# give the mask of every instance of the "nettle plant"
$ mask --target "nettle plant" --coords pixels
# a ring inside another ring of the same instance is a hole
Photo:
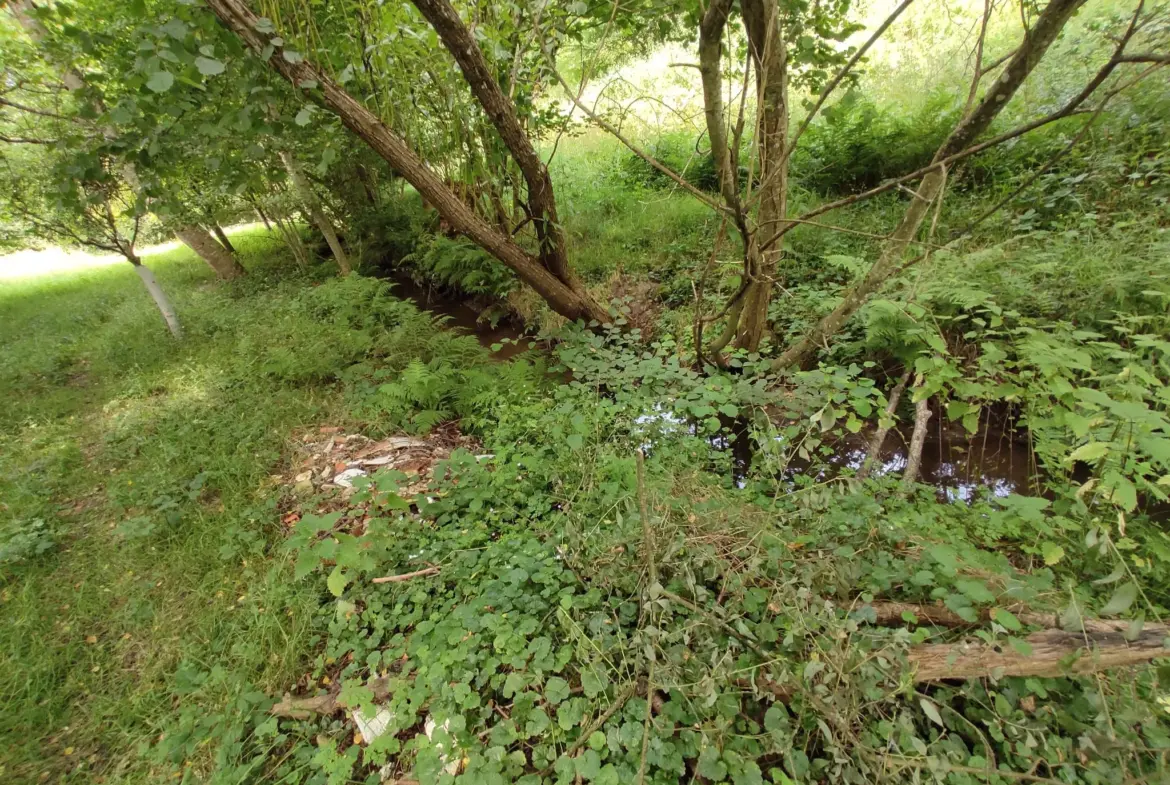
[[[1036,463],[1037,480],[1045,498],[1034,500],[1031,526],[1041,526],[1046,541],[1020,544],[1020,548],[1051,566],[1075,556],[1066,566],[1071,572],[1099,576],[1095,584],[1115,590],[1107,606],[1113,614],[1125,610],[1138,598],[1143,581],[1149,581],[1170,558],[1170,538],[1156,524],[1156,510],[1170,500],[1170,368],[1165,315],[1120,315],[1105,324],[1106,332],[1082,328],[1066,322],[1038,322],[986,302],[962,315],[945,317],[952,334],[963,336],[946,350],[920,358],[915,367],[924,376],[929,391],[946,402],[946,416],[974,434],[986,412],[1007,412],[1015,437],[1026,441]],[[1143,596],[1148,611],[1166,599]]]

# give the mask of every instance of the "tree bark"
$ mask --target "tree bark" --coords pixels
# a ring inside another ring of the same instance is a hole
[[[773,368],[809,367],[818,347],[838,332],[857,310],[899,269],[906,247],[915,237],[932,203],[940,195],[946,176],[942,161],[968,148],[975,139],[987,129],[1031,73],[1069,20],[1086,0],[1050,0],[1006,67],[971,113],[960,122],[937,151],[932,161],[939,166],[925,175],[899,224],[886,243],[880,256],[862,281],[850,288],[839,305],[786,350],[773,364]]]
[[[1021,676],[1059,677],[1139,664],[1170,656],[1170,651],[1163,645],[1169,629],[1160,625],[1146,625],[1134,640],[1127,640],[1124,629],[1069,632],[1055,628],[1034,633],[1024,638],[1033,651],[1023,655],[1013,647],[977,641],[919,646],[910,649],[907,658],[916,682]]]
[[[321,103],[335,113],[342,122],[381,156],[435,208],[453,228],[470,238],[519,275],[523,281],[537,291],[556,312],[569,319],[609,321],[608,313],[587,292],[570,287],[509,237],[485,221],[464,205],[403,139],[310,62],[303,60],[293,63],[282,56],[281,46],[268,60],[269,65],[294,85],[317,82]],[[208,5],[221,21],[255,52],[263,50],[270,42],[254,29],[258,19],[240,0],[207,0]]]
[[[411,0],[435,30],[441,40],[458,64],[469,86],[519,167],[526,182],[529,212],[539,241],[541,264],[572,290],[584,292],[583,287],[573,274],[568,262],[564,238],[557,216],[555,194],[549,173],[522,127],[512,102],[504,93],[473,35],[448,0]]]
[[[724,31],[733,0],[712,0],[701,20],[698,51],[700,76],[703,92],[705,121],[721,192],[725,203],[737,213],[741,212],[738,188],[738,162],[733,162],[727,136],[727,124],[723,102],[722,69],[722,51]]]
[[[183,333],[175,310],[151,271],[135,257],[130,257],[129,261],[134,267],[135,271],[158,308],[170,332],[175,339],[182,339]]]
[[[909,450],[907,456],[907,464],[904,471],[901,484],[901,493],[908,493],[916,482],[920,471],[922,455],[929,421],[932,415],[929,405],[929,398],[925,397],[915,402],[915,420]]]
[[[213,232],[220,244],[230,253],[234,255],[238,252],[223,229],[218,223],[213,223],[211,226]]]
[[[869,604],[874,610],[876,618],[875,623],[884,626],[898,626],[907,624],[902,615],[908,613],[917,618],[917,623],[950,628],[971,627],[972,623],[942,605],[927,605],[886,601],[875,601]],[[1080,618],[1074,627],[1064,627],[1065,631],[1077,633],[1126,633],[1131,626],[1128,620],[1107,620],[1091,618]],[[1020,604],[1006,607],[1023,625],[1057,629],[1062,628],[1060,614],[1053,612],[1028,611]],[[993,620],[992,616],[993,608],[978,608],[979,623],[986,623]]]
[[[211,267],[219,278],[223,280],[231,280],[242,275],[246,272],[233,255],[215,240],[207,230],[200,226],[192,224],[178,228],[175,232],[176,236]]]
[[[880,425],[868,445],[864,462],[857,475],[857,479],[866,479],[872,471],[874,465],[879,459],[885,441],[892,426]],[[911,370],[907,368],[891,391],[885,411],[887,417],[892,418],[897,408],[900,398],[911,375]]]
[[[304,205],[313,223],[325,238],[343,276],[350,274],[351,268],[348,258],[339,240],[332,222],[322,209],[310,185],[304,177],[291,153],[286,150],[280,152],[280,158],[301,201]]]
[[[767,325],[767,315],[782,250],[781,241],[759,249],[759,238],[772,236],[780,230],[787,208],[787,157],[785,153],[788,125],[787,51],[780,20],[778,0],[740,0],[750,49],[756,65],[758,116],[758,145],[762,188],[755,230],[749,240],[748,263],[756,269],[749,270],[750,283],[745,293],[737,340],[737,347],[751,351],[758,349]]]

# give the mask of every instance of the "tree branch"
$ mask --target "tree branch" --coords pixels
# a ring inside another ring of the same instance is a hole
[[[613,136],[633,153],[657,170],[661,172],[693,196],[719,213],[725,213],[734,217],[734,212],[714,200],[669,168],[648,154],[631,141],[615,127],[575,97],[572,90],[556,68],[555,61],[542,38],[541,48],[551,73],[564,90],[576,108],[580,109],[592,122]]]
[[[62,115],[51,112],[30,107],[4,98],[0,98],[0,105],[10,107],[28,113],[55,119],[66,120],[71,120]]]

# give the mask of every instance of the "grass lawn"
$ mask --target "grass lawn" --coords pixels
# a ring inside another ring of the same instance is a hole
[[[138,752],[168,728],[175,756],[199,771],[208,753],[182,747],[182,726],[217,722],[216,705],[227,715],[242,712],[255,689],[278,691],[294,680],[308,647],[310,612],[319,603],[311,586],[293,583],[280,540],[269,475],[278,470],[290,431],[334,416],[337,397],[320,381],[245,383],[237,372],[240,329],[261,320],[282,295],[281,279],[290,265],[267,233],[252,228],[232,237],[252,275],[237,285],[216,284],[208,268],[183,247],[145,257],[174,301],[189,335],[181,345],[172,341],[129,265],[100,263],[0,281],[0,487],[0,704],[0,781],[145,781],[164,777]]]

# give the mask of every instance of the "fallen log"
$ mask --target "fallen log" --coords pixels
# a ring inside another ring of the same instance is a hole
[[[1074,674],[1083,674],[1144,663],[1162,657],[1170,657],[1170,649],[1166,645],[1170,629],[1162,625],[1148,625],[1131,639],[1127,639],[1128,622],[1093,622],[1108,627],[1088,632],[1086,619],[1086,632],[1077,632],[1049,629],[1033,633],[1025,638],[1032,651],[1023,654],[1012,646],[973,641],[917,646],[908,651],[907,658],[916,682],[948,680],[965,680],[988,677],[1019,676],[1059,677]]]
[[[876,615],[875,623],[881,626],[896,626],[908,623],[904,614],[909,614],[918,620],[916,624],[955,628],[967,627],[992,621],[992,608],[977,609],[978,622],[971,622],[943,606],[879,601],[870,604]],[[1044,628],[1062,628],[1060,617],[1056,612],[1037,612],[1024,610],[1022,604],[1006,607],[1023,625]],[[1066,631],[1076,633],[1101,633],[1124,632],[1130,628],[1130,621],[1107,620],[1085,618],[1077,620],[1079,626],[1067,628]]]

